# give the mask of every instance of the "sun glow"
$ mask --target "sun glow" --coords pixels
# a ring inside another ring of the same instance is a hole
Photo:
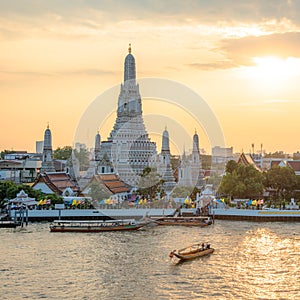
[[[254,57],[253,60],[255,66],[247,68],[247,73],[253,78],[259,81],[259,84],[264,86],[281,87],[285,85],[290,78],[300,74],[299,67],[300,63],[298,59],[292,58],[283,59],[278,57],[272,56],[268,56],[266,57]]]

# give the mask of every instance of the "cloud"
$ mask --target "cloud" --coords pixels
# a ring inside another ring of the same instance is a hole
[[[256,57],[260,57],[273,56],[285,59],[291,57],[300,58],[300,32],[288,32],[284,33],[278,33],[259,36],[248,36],[240,38],[223,39],[219,42],[219,46],[210,50],[222,55],[225,59],[206,63],[196,62],[188,65],[191,67],[206,70],[224,69],[237,68],[243,66],[251,66],[255,65],[253,58]]]
[[[33,77],[31,78],[42,77],[50,77],[71,76],[97,76],[95,77],[102,76],[107,76],[115,74],[113,73],[115,72],[98,69],[79,69],[75,70],[66,70],[46,72],[33,71],[19,70],[14,71],[8,70],[2,70],[0,71],[0,75],[5,76],[13,76],[11,77],[19,76],[28,78]]]
[[[166,0],[162,1],[158,0],[134,0],[130,1],[116,0],[74,0],[70,1],[54,0],[49,1],[33,0],[0,0],[0,15],[16,14],[21,15],[26,15],[32,17],[47,14],[54,14],[59,15],[66,19],[75,16],[80,17],[85,16],[85,18],[90,19],[100,13],[103,17],[109,15],[109,19],[114,22],[126,19],[146,19],[153,20],[153,18],[163,21],[165,17],[172,17],[174,21],[185,19],[193,19],[203,23],[221,21],[257,22],[267,19],[274,19],[289,18],[299,23],[299,5],[298,1],[279,0],[266,1],[256,0],[245,0],[241,1],[231,0],[212,0],[208,1],[190,0]]]
[[[288,33],[276,34],[272,34],[261,36],[251,36],[245,37],[238,39],[230,39],[222,40],[220,48],[214,49],[222,54],[235,65],[245,66],[254,65],[253,58],[254,57],[271,56],[275,56],[283,58],[293,57],[300,58],[300,32],[286,32]]]
[[[234,62],[226,60],[219,60],[214,62],[208,63],[192,63],[187,65],[189,66],[197,69],[206,70],[225,69],[237,67],[239,66],[234,63]]]

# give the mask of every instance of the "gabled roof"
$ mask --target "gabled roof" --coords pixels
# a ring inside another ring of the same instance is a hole
[[[43,173],[40,173],[33,186],[33,187],[39,183],[44,183],[55,193],[61,195],[66,188],[71,188],[75,193],[79,193],[80,190],[78,185],[77,184],[71,177],[68,173],[62,172],[48,172]]]
[[[271,162],[271,168],[277,166],[279,166],[282,161],[275,160],[277,161],[273,160]]]
[[[120,177],[115,174],[98,174],[100,175],[95,175],[91,180],[90,182],[98,182],[99,184],[103,186],[103,188],[111,194],[124,193],[129,192],[130,190],[126,185],[120,178]]]
[[[238,160],[238,164],[242,164],[246,166],[252,165],[255,169],[261,172],[261,170],[255,163],[252,157],[248,154],[242,153],[239,158]]]
[[[279,166],[284,167],[286,166],[291,168],[292,169],[296,172],[300,172],[300,160],[283,160],[279,161],[271,161],[271,168],[275,166]]]
[[[295,160],[293,161],[287,161],[287,165],[292,168],[295,172],[300,172],[300,160]]]

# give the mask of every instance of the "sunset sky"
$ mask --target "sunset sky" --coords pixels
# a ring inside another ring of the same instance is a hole
[[[266,152],[282,151],[292,153],[300,150],[300,1],[286,0],[263,1],[259,0],[161,1],[118,1],[74,0],[70,1],[56,0],[47,1],[31,0],[0,0],[0,86],[1,108],[0,129],[1,135],[0,150],[7,149],[35,151],[35,140],[42,140],[48,121],[52,131],[53,147],[72,145],[79,120],[94,99],[109,89],[121,83],[123,79],[123,66],[129,42],[136,61],[138,78],[160,78],[169,79],[189,87],[206,101],[221,125],[227,147],[233,146],[234,152],[249,151],[253,142],[259,150],[261,142]],[[195,130],[199,131],[201,147],[210,152],[209,140],[195,124],[183,125],[191,136]],[[115,119],[112,114],[106,129],[100,126],[105,120],[99,120],[99,128],[102,139],[106,139]],[[189,124],[189,116],[182,120],[183,115],[174,113],[174,121]],[[155,107],[162,107],[144,104],[145,119]],[[176,133],[171,124],[166,123],[171,139]],[[181,152],[183,147],[190,148],[184,143],[175,145]]]

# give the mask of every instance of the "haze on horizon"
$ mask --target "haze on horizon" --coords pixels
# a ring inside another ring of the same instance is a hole
[[[200,95],[209,105],[222,127],[227,147],[234,146],[234,152],[249,151],[253,142],[259,150],[261,142],[267,153],[282,150],[287,153],[292,153],[300,150],[298,139],[300,124],[298,117],[300,109],[300,1],[285,0],[267,1],[252,0],[240,1],[225,0],[211,1],[108,1],[78,0],[68,1],[0,0],[0,84],[1,106],[0,129],[1,133],[0,150],[9,149],[35,151],[35,140],[41,140],[49,121],[53,139],[53,148],[72,145],[75,130],[80,118],[93,99],[111,87],[123,81],[123,65],[129,42],[136,61],[138,79],[146,77],[165,78],[184,84]],[[201,147],[210,153],[209,145],[199,127]],[[111,117],[111,124],[100,134],[105,141],[114,121]],[[186,129],[193,135],[195,128],[190,126]],[[144,114],[149,113],[145,104]],[[183,145],[177,145],[181,151]]]

